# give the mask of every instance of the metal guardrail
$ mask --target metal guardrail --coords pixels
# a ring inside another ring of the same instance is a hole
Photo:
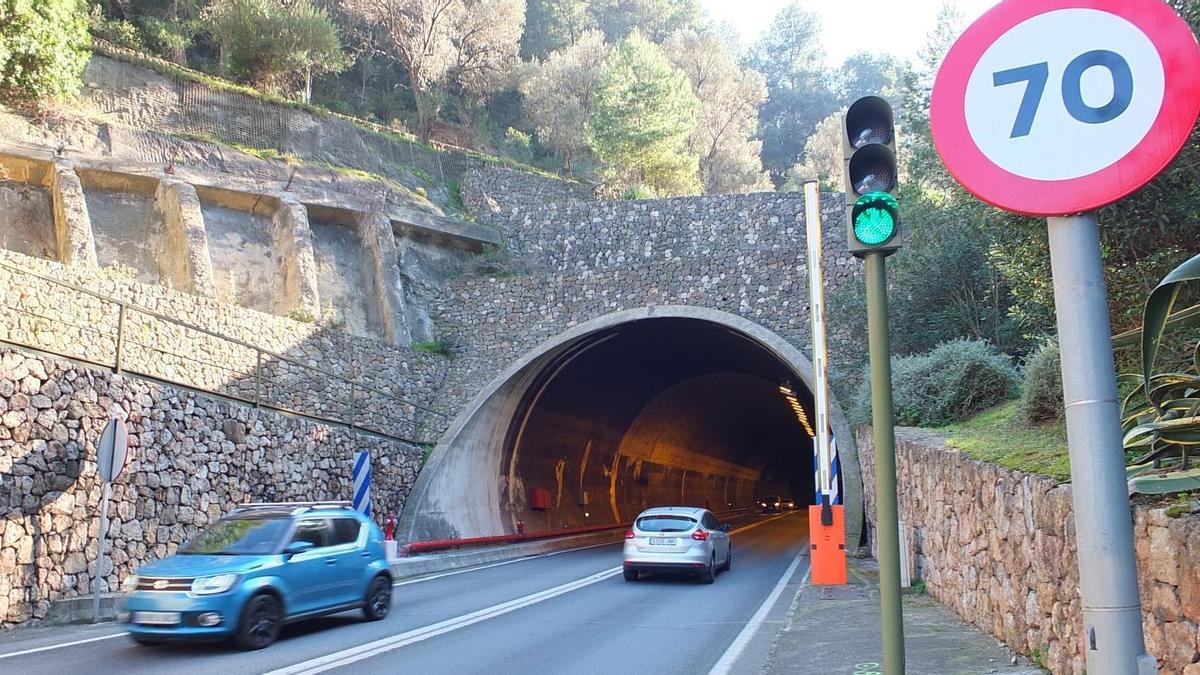
[[[101,312],[83,324],[61,316],[51,316],[19,303],[0,301],[0,309],[8,314],[0,322],[0,343],[26,348],[126,374],[183,387],[251,405],[324,423],[342,426],[409,443],[431,442],[421,437],[431,418],[446,419],[445,413],[365,384],[361,379],[339,375],[254,345],[79,286],[1,261],[0,270],[50,283],[67,292],[99,301]],[[191,333],[191,339],[207,340],[235,352],[238,348],[253,356],[253,368],[247,371],[194,354],[181,353],[187,349],[170,350],[168,342],[187,344],[179,335],[159,336],[165,340],[148,339],[131,329],[131,324],[144,325],[160,323],[177,332]],[[150,351],[182,363],[198,365],[205,374],[223,373],[223,387],[215,388],[207,383],[176,376],[178,369],[168,366],[158,373],[132,357]],[[39,333],[48,329],[55,333],[78,331],[77,350],[69,353],[58,343],[15,338],[13,333]],[[303,403],[287,405],[282,399],[284,393]],[[292,383],[285,383],[276,375],[282,371],[291,375]],[[22,319],[33,322],[32,328],[21,325]]]

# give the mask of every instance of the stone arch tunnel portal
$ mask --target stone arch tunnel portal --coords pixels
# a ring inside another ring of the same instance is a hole
[[[793,498],[799,508],[813,502],[812,427],[815,416],[809,362],[781,338],[739,317],[706,310],[659,308],[620,313],[583,325],[540,347],[494,381],[458,419],[423,470],[403,514],[399,536],[411,541],[514,533],[520,520],[529,532],[629,522],[643,508],[662,505],[701,505],[716,511],[754,507],[758,498],[769,495]],[[862,494],[857,472],[843,480],[848,503]],[[834,412],[835,435],[849,439],[842,414]],[[848,507],[847,523],[860,522],[861,510]],[[804,414],[799,414],[782,389],[791,389]],[[847,541],[857,541],[857,527],[851,527]]]

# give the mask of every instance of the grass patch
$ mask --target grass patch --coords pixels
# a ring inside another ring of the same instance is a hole
[[[960,449],[973,459],[997,464],[1008,468],[1046,476],[1061,481],[1070,480],[1070,473],[1065,424],[1061,422],[1032,427],[1016,422],[1018,401],[1011,401],[985,411],[963,422],[939,428],[950,446]]]
[[[466,210],[463,201],[460,182],[451,180],[446,183],[447,192],[450,205],[458,211],[462,212]]]
[[[440,337],[433,340],[425,342],[416,342],[412,344],[412,348],[418,352],[448,357],[452,355],[453,345],[451,341],[445,337]]]

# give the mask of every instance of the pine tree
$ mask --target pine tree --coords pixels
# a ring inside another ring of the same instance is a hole
[[[699,103],[685,74],[673,68],[662,50],[635,32],[619,44],[605,61],[596,94],[595,108],[588,122],[589,146],[605,166],[603,173],[607,182],[614,187],[625,188],[641,185],[661,195],[697,194],[700,190],[697,156],[687,142],[696,129]]]

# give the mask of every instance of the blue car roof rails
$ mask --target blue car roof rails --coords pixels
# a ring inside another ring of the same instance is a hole
[[[240,504],[233,509],[231,513],[255,509],[290,511],[293,515],[310,510],[321,509],[353,509],[351,501],[312,501],[310,502],[255,502]]]

